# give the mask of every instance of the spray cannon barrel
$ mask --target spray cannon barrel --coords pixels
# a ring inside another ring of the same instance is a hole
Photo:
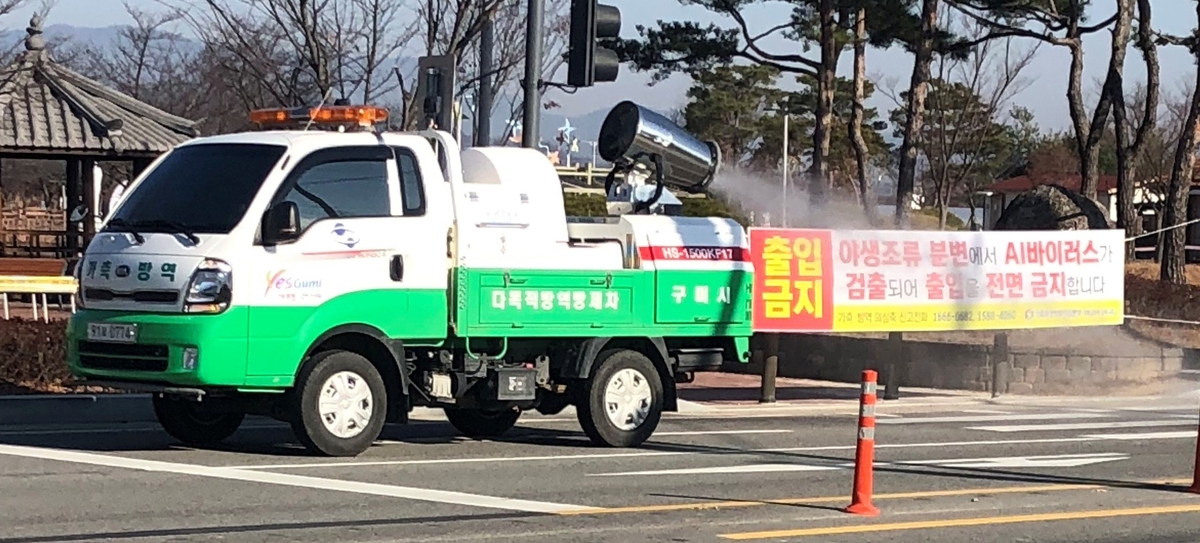
[[[712,142],[702,142],[660,114],[629,101],[624,101],[615,106],[604,120],[598,138],[598,151],[603,159],[615,165],[630,167],[640,164],[655,171],[661,183],[686,192],[697,193],[704,191],[713,180],[720,163],[720,154],[717,145]]]

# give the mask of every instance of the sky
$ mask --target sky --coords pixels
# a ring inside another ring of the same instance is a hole
[[[686,102],[687,78],[680,76],[648,88],[649,76],[622,66],[618,80],[568,95],[553,90],[545,96],[562,104],[562,114],[582,115],[623,99],[631,99],[651,108],[666,110],[682,107]],[[1029,85],[1011,102],[1032,109],[1041,128],[1052,130],[1068,129],[1070,124],[1065,93],[1070,56],[1064,48],[1042,45],[1030,67],[1022,75]],[[46,24],[64,24],[82,27],[101,27],[129,23],[123,2],[148,10],[159,7],[157,0],[56,0]],[[684,6],[679,0],[606,0],[622,9],[622,36],[632,38],[637,36],[636,25],[655,26],[657,21],[695,20],[703,23],[712,22],[727,26],[730,22],[715,17],[699,6]],[[880,88],[902,90],[911,74],[912,56],[900,50],[870,50],[867,59],[867,74]],[[1160,31],[1178,35],[1189,34],[1196,24],[1195,0],[1153,0],[1155,25]],[[1195,68],[1189,54],[1181,47],[1160,47],[1163,94],[1180,94],[1184,82],[1192,80]],[[1110,33],[1104,32],[1092,35],[1085,42],[1085,93],[1093,96],[1107,68]],[[779,21],[790,10],[783,2],[765,3],[746,14],[751,29],[762,29]],[[1127,88],[1145,77],[1144,66],[1136,50],[1131,50],[1126,63]],[[1,22],[9,28],[22,28],[38,6],[34,0],[26,7]],[[1090,14],[1092,20],[1098,21],[1110,16],[1115,8],[1115,0],[1096,0]],[[894,102],[879,91],[870,105],[885,111],[894,108]],[[796,43],[778,41],[768,43],[770,51],[784,53],[795,52]],[[850,77],[852,55],[845,54],[838,74]],[[1033,41],[1019,40],[1017,47],[1029,47]],[[565,80],[565,67],[558,76]]]

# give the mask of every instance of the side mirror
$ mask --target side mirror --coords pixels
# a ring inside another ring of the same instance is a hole
[[[262,237],[264,245],[273,245],[293,241],[300,236],[300,220],[298,207],[294,202],[282,201],[268,209],[263,218],[262,231]]]

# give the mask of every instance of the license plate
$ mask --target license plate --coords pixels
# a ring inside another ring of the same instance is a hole
[[[88,339],[92,341],[124,343],[136,343],[137,339],[137,325],[133,324],[93,323],[89,323],[87,331]]]

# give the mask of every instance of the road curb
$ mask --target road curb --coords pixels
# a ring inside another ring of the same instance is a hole
[[[149,394],[92,395],[88,394],[62,395],[0,396],[0,425],[38,425],[53,424],[156,422]]]

